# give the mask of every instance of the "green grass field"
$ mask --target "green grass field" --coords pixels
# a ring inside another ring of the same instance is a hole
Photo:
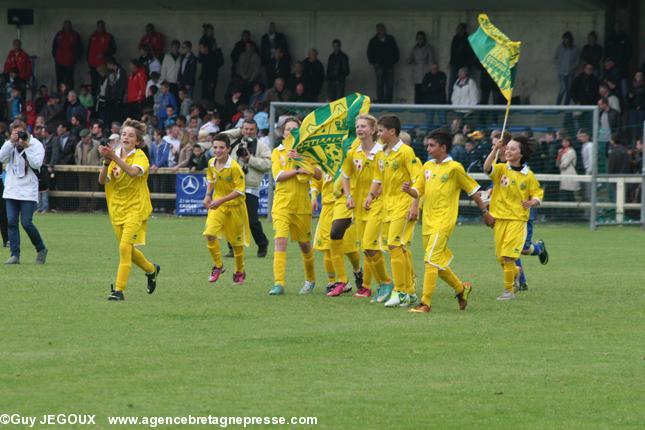
[[[552,262],[542,267],[534,256],[525,262],[530,289],[513,302],[497,302],[502,275],[494,257],[492,233],[483,226],[458,226],[450,244],[456,256],[453,267],[460,277],[475,284],[468,311],[460,313],[450,289],[440,282],[430,315],[411,315],[401,309],[389,309],[352,297],[326,298],[323,293],[325,278],[320,254],[317,258],[318,286],[312,296],[298,296],[303,279],[302,265],[295,245],[289,247],[287,295],[270,298],[267,293],[272,284],[272,253],[265,259],[256,258],[254,245],[248,249],[246,286],[231,286],[232,266],[215,286],[207,282],[211,262],[202,236],[203,219],[161,217],[150,220],[145,254],[162,266],[157,293],[147,296],[144,275],[134,268],[124,303],[106,302],[118,261],[117,247],[107,216],[60,214],[37,216],[35,220],[50,250],[46,266],[34,266],[35,252],[23,234],[22,265],[13,267],[0,266],[0,413],[35,415],[78,412],[97,415],[97,425],[83,428],[108,428],[107,415],[158,416],[210,415],[225,416],[317,416],[318,426],[289,428],[356,429],[642,429],[645,422],[645,352],[644,233],[637,229],[609,228],[591,233],[586,226],[536,226],[536,238],[545,238]],[[414,248],[417,275],[423,275],[419,229]]]

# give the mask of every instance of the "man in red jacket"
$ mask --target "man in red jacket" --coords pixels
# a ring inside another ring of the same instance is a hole
[[[146,94],[145,94],[147,83],[147,73],[146,68],[142,66],[138,59],[132,59],[129,64],[130,72],[128,77],[127,88],[126,111],[128,117],[139,120],[142,114],[141,110],[143,101],[145,100]]]
[[[165,43],[165,39],[163,34],[156,31],[155,27],[152,23],[148,23],[145,27],[145,34],[141,38],[138,46],[139,50],[147,45],[151,47],[153,55],[157,58],[161,58],[164,51]]]
[[[74,88],[74,68],[77,61],[81,58],[83,49],[80,35],[72,29],[72,24],[70,20],[65,20],[61,31],[56,34],[53,41],[52,52],[52,56],[54,57],[56,73],[57,86],[61,83],[67,84],[69,88]]]
[[[13,41],[13,49],[9,52],[4,65],[4,73],[9,74],[13,68],[18,68],[18,76],[22,81],[27,82],[31,79],[33,73],[31,60],[26,52],[21,49],[21,40],[17,39]]]
[[[106,58],[112,56],[116,53],[116,44],[113,36],[106,31],[105,21],[99,20],[96,24],[96,31],[90,37],[88,45],[87,59],[90,71],[92,89],[92,93],[95,100],[97,99],[101,78],[97,70],[98,67],[106,63]]]

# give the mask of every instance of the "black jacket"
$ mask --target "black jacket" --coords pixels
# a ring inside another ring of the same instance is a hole
[[[272,43],[271,39],[267,33],[262,36],[261,43],[260,54],[263,65],[267,65],[271,62],[273,50],[279,47],[282,48],[286,58],[289,59],[289,53],[288,44],[285,35],[281,33],[276,32]]]
[[[74,137],[72,133],[68,133],[68,137],[64,147],[61,147],[61,136],[58,136],[52,139],[52,149],[51,164],[52,166],[59,165],[75,165],[75,153],[77,142],[76,138]]]
[[[318,60],[314,62],[310,62],[308,58],[305,58],[302,62],[304,69],[304,73],[308,78],[310,85],[309,89],[306,86],[308,94],[309,94],[315,98],[317,98],[320,93],[324,81],[325,73],[323,64]]]
[[[463,67],[471,67],[474,63],[475,56],[469,43],[467,34],[463,36],[456,34],[453,38],[451,44],[450,66],[458,68]]]
[[[179,86],[187,86],[194,87],[195,83],[197,67],[197,58],[192,53],[188,58],[185,68],[182,73],[181,65],[178,76],[178,80]],[[181,60],[182,64],[187,55],[183,55]]]
[[[367,52],[369,63],[375,66],[387,67],[391,67],[399,61],[399,49],[393,36],[386,34],[384,39],[382,42],[376,34],[369,42]]]
[[[588,75],[583,72],[582,71],[574,80],[572,84],[571,93],[573,101],[582,105],[596,105],[599,98],[598,90],[600,82],[594,74]]]
[[[424,102],[430,104],[447,104],[446,89],[447,78],[445,73],[441,71],[437,72],[439,73],[433,74],[429,72],[425,74],[422,83],[424,90]]]
[[[337,54],[333,52],[329,55],[328,59],[327,70],[327,80],[334,81],[342,81],[348,76],[350,72],[348,56],[343,52],[341,51]]]
[[[111,71],[107,78],[108,80],[106,90],[106,102],[112,104],[122,104],[127,87],[127,75],[125,70],[119,65],[116,71],[113,72]]]
[[[206,54],[199,53],[198,60],[202,65],[202,67],[200,79],[203,81],[216,81],[218,76],[218,72],[223,63],[221,58],[221,54],[218,54],[216,49],[215,53],[210,51]]]

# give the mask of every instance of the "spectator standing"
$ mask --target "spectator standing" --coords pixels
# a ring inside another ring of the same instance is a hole
[[[581,105],[593,105],[597,103],[600,82],[597,76],[594,74],[595,70],[593,64],[588,62],[584,66],[583,70],[573,81],[571,89],[571,97],[574,102]]]
[[[623,24],[621,21],[617,20],[614,27],[614,31],[609,36],[606,47],[606,55],[610,55],[615,61],[620,73],[621,81],[617,83],[622,96],[626,95],[627,85],[626,79],[629,75],[629,66],[633,53],[633,49],[631,37],[625,32]]]
[[[63,111],[63,107],[60,101],[60,97],[58,93],[51,93],[47,102],[47,103],[39,113],[41,115],[45,118],[45,122],[48,123],[55,120],[60,119],[60,115]],[[66,112],[62,115],[65,116]]]
[[[59,84],[64,81],[70,88],[74,88],[74,72],[75,64],[81,59],[83,50],[82,42],[79,33],[73,30],[71,20],[64,20],[63,27],[54,37],[52,48],[52,56],[54,57],[56,76],[56,84]]]
[[[178,92],[178,78],[181,66],[180,42],[174,39],[171,43],[170,52],[163,57],[163,61],[161,65],[160,79],[169,83],[170,90],[176,97]]]
[[[141,65],[137,59],[132,59],[129,64],[130,69],[130,73],[128,76],[127,91],[126,104],[126,116],[133,119],[140,120],[142,113],[142,106],[146,96],[145,91],[147,84],[147,76],[146,69]]]
[[[52,152],[51,165],[54,170],[56,165],[74,165],[75,161],[75,150],[77,141],[71,132],[71,125],[67,120],[59,124],[57,128],[57,136],[52,143]]]
[[[318,51],[314,48],[309,48],[308,55],[302,62],[304,70],[304,74],[308,77],[309,86],[305,86],[307,94],[315,101],[318,101],[325,77],[324,65],[318,60]]]
[[[260,77],[261,71],[261,59],[257,51],[257,49],[251,41],[248,41],[245,45],[245,49],[237,55],[235,62],[235,73],[243,79],[249,86]]]
[[[161,73],[161,64],[158,58],[153,54],[152,49],[149,45],[145,45],[139,50],[140,54],[139,62],[146,68],[149,75],[155,72]]]
[[[604,60],[603,64],[604,68],[602,75],[601,80],[604,84],[606,84],[611,91],[622,95],[620,91],[620,87],[623,77],[622,73],[617,66],[612,56],[607,56]]]
[[[127,74],[121,65],[113,58],[109,57],[106,62],[108,74],[104,83],[105,87],[105,106],[103,118],[104,124],[110,124],[116,121],[120,122],[123,118],[123,112],[122,108],[127,86]]]
[[[332,53],[328,56],[327,71],[327,77],[328,91],[327,98],[331,101],[336,100],[345,96],[345,81],[350,72],[348,56],[341,50],[341,41],[335,38],[332,42]]]
[[[165,121],[168,119],[166,107],[171,105],[176,112],[178,109],[177,101],[174,96],[170,91],[170,85],[165,81],[161,83],[160,92],[160,96],[159,107],[156,115],[159,120],[159,128],[162,129],[166,128]]]
[[[602,56],[602,46],[597,43],[598,37],[595,31],[591,31],[587,36],[587,44],[582,47],[580,58],[582,64],[591,64],[593,67],[593,71],[596,76],[599,76]]]
[[[451,42],[450,58],[449,63],[450,67],[449,98],[451,97],[454,83],[458,78],[458,70],[465,67],[470,71],[470,69],[475,62],[475,55],[468,40],[468,31],[466,23],[459,23],[456,28],[456,32]]]
[[[88,111],[93,111],[95,104],[95,102],[91,94],[91,89],[89,85],[82,85],[79,92],[78,97],[79,101],[84,108]]]
[[[267,91],[265,100],[270,103],[276,101],[290,101],[292,96],[291,92],[286,88],[285,81],[283,78],[279,77],[275,81],[273,87],[268,90]]]
[[[238,62],[241,56],[247,49],[247,44],[250,43],[253,49],[259,57],[259,50],[257,45],[252,41],[251,36],[251,32],[248,30],[243,30],[241,34],[241,38],[235,43],[234,47],[231,52],[230,56],[232,63],[232,73],[236,73],[238,69]]]
[[[192,98],[194,89],[197,69],[197,59],[192,51],[192,43],[189,41],[183,41],[181,49],[181,64],[178,76],[178,86],[185,88],[189,97]]]
[[[635,140],[643,135],[643,123],[645,120],[645,85],[643,72],[640,71],[636,72],[629,88],[627,96],[628,128],[630,130],[631,140]]]
[[[182,87],[179,90],[178,96],[180,104],[179,115],[181,117],[188,118],[190,114],[190,109],[194,102],[190,98],[186,89]]]
[[[579,59],[579,54],[578,50],[574,44],[573,35],[568,31],[562,35],[562,43],[557,47],[553,60],[556,66],[559,82],[559,90],[556,102],[558,106],[563,100],[565,105],[570,104],[570,90],[571,84]]]
[[[430,66],[430,70],[424,77],[422,82],[424,95],[423,103],[439,105],[447,104],[446,92],[447,78],[445,73],[439,69],[438,63],[434,62]],[[441,110],[438,112],[439,118],[439,123],[444,126],[446,122],[446,115],[445,111]],[[435,110],[428,111],[428,124],[434,124]]]
[[[612,91],[611,92],[607,83],[603,83],[599,86],[598,93],[601,98],[606,98],[609,104],[612,109],[619,113],[621,112],[621,106],[619,98]]]
[[[267,70],[267,76],[269,85],[273,85],[273,84],[277,78],[282,78],[286,80],[289,78],[291,68],[289,60],[281,47],[279,47],[274,50],[273,57],[270,61]]]
[[[289,61],[290,57],[288,44],[285,35],[276,31],[276,25],[274,22],[270,22],[268,28],[268,32],[263,35],[261,39],[261,44],[260,53],[263,65],[270,67],[271,60],[275,57],[275,51],[279,48],[281,48],[285,58]],[[272,85],[271,81],[268,85]]]
[[[598,102],[600,113],[599,122],[600,120],[598,138],[599,142],[598,155],[598,173],[607,173],[606,167],[607,157],[606,159],[607,149],[607,145],[613,132],[617,131],[619,123],[620,117],[618,112],[610,107],[608,100],[605,98],[601,98]]]
[[[10,107],[9,112],[9,119],[13,121],[13,120],[17,119],[23,115],[24,107],[24,99],[22,95],[22,86],[16,86],[11,89],[11,96],[8,101]]]
[[[4,182],[3,199],[5,200],[8,225],[8,234],[11,256],[4,264],[20,264],[20,244],[19,221],[37,251],[36,264],[45,264],[48,251],[39,232],[32,221],[38,200],[38,178],[35,172],[40,170],[44,157],[44,149],[42,144],[35,138],[26,133],[26,125],[21,121],[14,121],[11,125],[11,136],[2,146],[0,150],[0,163],[8,164]]]
[[[152,23],[148,23],[145,27],[145,33],[141,38],[139,42],[138,47],[140,50],[144,46],[149,46],[153,55],[159,59],[163,54],[165,46],[165,38],[163,34],[157,31]]]
[[[424,101],[424,90],[423,80],[426,74],[430,70],[430,65],[436,61],[433,48],[427,43],[426,33],[423,31],[418,31],[416,35],[416,42],[407,60],[408,64],[412,65],[412,77],[414,84],[414,104],[422,104]]]
[[[292,94],[295,94],[297,85],[302,84],[305,90],[308,92],[311,86],[309,78],[304,71],[304,67],[302,62],[296,62],[294,68],[294,73],[291,74],[288,80],[287,85]]]
[[[209,44],[200,42],[199,47],[199,55],[198,60],[201,65],[201,73],[200,78],[202,85],[202,99],[206,100],[214,105],[218,75],[219,70],[223,64],[223,58],[221,58],[221,50],[212,51]],[[217,54],[218,51],[220,55]]]
[[[23,82],[28,82],[32,78],[33,72],[31,60],[26,52],[22,50],[21,42],[19,39],[15,39],[12,44],[13,48],[8,54],[4,64],[4,73],[9,74],[13,69],[17,69],[17,77]]]
[[[75,155],[75,159],[76,165],[87,166],[98,166],[101,161],[98,149],[100,144],[92,138],[91,132],[87,129],[82,129],[79,134],[80,140],[76,146]],[[79,191],[90,192],[98,192],[98,183],[94,172],[78,172],[78,187]],[[95,198],[87,197],[89,198],[81,198],[79,202],[79,211],[93,211],[95,208]]]
[[[593,142],[591,142],[590,135],[588,131],[584,129],[580,129],[577,134],[577,138],[581,145],[581,153],[583,166],[585,175],[592,175],[592,156]],[[591,186],[589,182],[585,182],[585,186],[584,195],[585,201],[589,201],[591,194]]]
[[[208,23],[204,23],[202,26],[203,33],[199,40],[199,44],[207,46],[211,52],[215,52],[218,48],[216,39],[214,35],[214,28],[212,24]]]
[[[563,137],[561,141],[561,149],[558,151],[555,162],[559,170],[560,175],[577,175],[576,167],[577,159],[576,151],[572,148],[570,138]],[[560,201],[570,202],[579,200],[577,195],[580,189],[580,185],[578,181],[567,179],[562,179],[560,182]]]
[[[96,31],[90,36],[88,44],[87,61],[89,66],[91,81],[93,95],[96,100],[98,96],[99,88],[102,79],[97,69],[106,63],[106,59],[116,54],[117,48],[114,37],[106,31],[106,26],[104,20],[99,20],[96,24]]]
[[[386,29],[383,23],[376,24],[376,34],[369,42],[367,52],[369,62],[374,68],[376,76],[377,86],[377,99],[379,103],[391,103],[393,98],[394,74],[394,66],[399,60],[399,51],[394,37],[386,33]]]
[[[266,93],[264,85],[260,82],[254,82],[252,85],[252,91],[249,97],[248,104],[252,109],[259,110],[259,104],[265,102],[266,98]]]
[[[453,86],[453,89],[451,97],[451,101],[453,105],[477,105],[479,101],[479,90],[476,82],[471,78],[469,76],[468,68],[462,67],[458,72],[458,77]]]

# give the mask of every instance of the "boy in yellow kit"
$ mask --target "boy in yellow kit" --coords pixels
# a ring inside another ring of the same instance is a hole
[[[293,129],[300,126],[300,121],[296,118],[292,117],[285,120],[283,127],[283,143],[274,149],[272,153],[272,174],[276,183],[272,208],[273,227],[275,232],[274,265],[274,285],[268,295],[283,295],[286,281],[286,249],[288,237],[298,242],[302,253],[305,272],[305,283],[300,292],[304,294],[311,292],[315,286],[315,280],[314,257],[310,242],[311,238],[312,209],[309,192],[311,179],[319,179],[323,176],[320,170],[303,161],[298,161],[300,157],[296,151],[284,144]]]
[[[314,249],[322,252],[324,264],[328,277],[328,284],[326,290],[327,294],[334,288],[337,278],[331,255],[330,246],[331,241],[330,236],[333,218],[333,212],[336,199],[334,188],[338,188],[332,176],[324,173],[321,179],[312,181],[311,189],[312,211],[316,210],[318,206],[317,196],[321,194],[321,204],[322,206],[318,221],[313,243]],[[342,246],[340,250],[349,260],[353,269],[355,281],[358,289],[362,284],[363,273],[360,268],[360,257],[358,251],[356,233],[354,223],[346,231],[342,241]],[[308,290],[301,293],[306,294]],[[338,194],[343,195],[339,190]]]
[[[121,129],[121,145],[114,150],[107,146],[101,146],[99,150],[104,160],[99,175],[99,183],[105,185],[106,200],[110,219],[119,244],[119,264],[115,284],[107,300],[112,301],[124,301],[124,292],[133,263],[146,272],[148,295],[155,291],[160,266],[147,260],[137,246],[145,245],[148,219],[152,211],[152,207],[147,183],[149,168],[148,158],[137,146],[142,144],[146,129],[145,124],[127,118]]]
[[[506,163],[495,163],[498,151],[504,146],[504,139],[496,140],[493,148],[484,163],[484,172],[491,178],[493,185],[490,206],[490,213],[495,218],[494,233],[497,259],[502,264],[504,276],[504,293],[497,298],[501,301],[510,300],[515,298],[513,285],[515,277],[519,274],[519,269],[516,265],[516,260],[520,257],[527,234],[527,224],[530,214],[530,209],[540,204],[544,193],[533,173],[525,163],[530,159],[531,151],[530,143],[527,138],[519,136],[508,142],[504,151]]]
[[[431,311],[432,298],[438,276],[455,290],[460,310],[465,310],[471,289],[470,283],[460,281],[449,266],[454,256],[447,245],[456,224],[458,213],[460,192],[464,191],[472,198],[483,213],[486,224],[492,226],[494,221],[488,212],[484,203],[477,192],[479,188],[477,182],[467,175],[462,165],[451,158],[448,154],[452,146],[452,138],[448,132],[434,131],[427,137],[427,149],[431,160],[424,164],[421,173],[412,187],[404,184],[403,189],[413,197],[423,199],[423,233],[425,248],[425,269],[422,302],[408,311],[415,313],[427,313]],[[412,206],[419,206],[419,201],[415,200]]]
[[[385,307],[412,306],[418,302],[413,280],[414,278],[411,253],[409,247],[414,231],[415,221],[418,216],[418,205],[413,206],[413,198],[402,191],[404,184],[413,184],[420,173],[421,167],[411,147],[404,144],[399,138],[401,126],[399,118],[392,115],[380,117],[378,124],[379,137],[384,145],[383,200],[384,214],[383,234],[389,248],[394,289],[389,298],[385,303]]]
[[[246,276],[244,269],[244,255],[243,246],[249,246],[250,229],[245,200],[245,182],[244,173],[240,165],[229,156],[231,142],[226,134],[219,134],[213,137],[213,147],[214,157],[209,160],[207,171],[208,188],[203,204],[209,210],[203,235],[207,238],[207,246],[213,260],[213,268],[208,282],[216,282],[224,271],[221,251],[218,238],[225,238],[232,248],[235,260],[235,271],[233,275],[233,283],[238,286],[244,283]]]

